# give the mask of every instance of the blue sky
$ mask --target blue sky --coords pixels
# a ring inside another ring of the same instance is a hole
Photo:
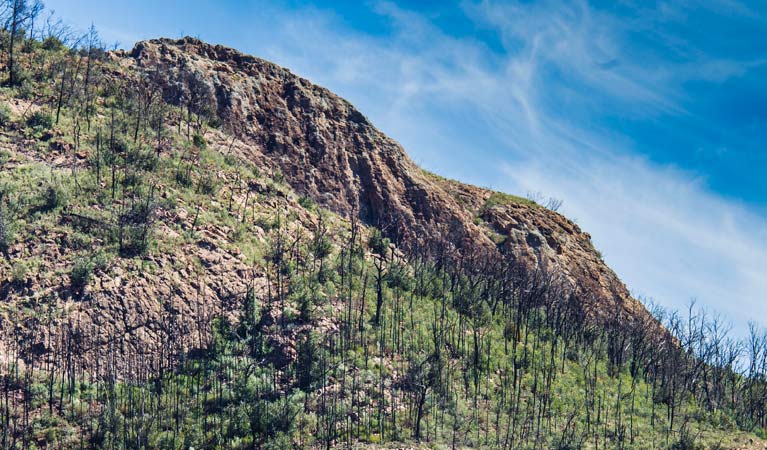
[[[46,5],[81,30],[94,23],[105,41],[129,48],[140,39],[191,35],[269,59],[349,99],[381,129],[401,143],[417,163],[442,175],[512,193],[538,192],[565,200],[561,211],[588,231],[606,259],[636,295],[673,308],[683,308],[690,298],[727,316],[738,333],[750,319],[767,326],[767,175],[767,12],[759,0],[749,3],[735,0],[685,1],[523,1],[315,2],[294,0],[269,2],[135,0],[131,2],[48,0]]]

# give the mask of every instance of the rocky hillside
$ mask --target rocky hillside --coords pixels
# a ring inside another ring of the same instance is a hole
[[[240,157],[281,170],[290,186],[300,194],[309,196],[321,205],[345,216],[357,215],[366,223],[383,229],[399,244],[408,247],[439,241],[454,243],[459,252],[480,251],[496,253],[527,262],[532,267],[545,268],[565,276],[573,287],[580,289],[593,315],[613,315],[617,309],[627,319],[645,314],[644,308],[637,302],[595,249],[588,234],[571,221],[530,201],[445,179],[428,173],[416,166],[399,144],[376,129],[365,116],[344,99],[274,64],[229,48],[211,45],[191,38],[176,41],[164,39],[139,42],[130,53],[115,52],[114,56],[124,67],[153,74],[163,86],[165,99],[180,106],[191,99],[210,106],[242,144],[232,148]]]
[[[193,148],[182,154],[199,178],[212,177],[220,189],[204,200],[183,195],[183,188],[160,178],[158,186],[170,207],[160,202],[153,221],[158,248],[142,260],[116,259],[94,274],[80,296],[72,289],[67,274],[82,256],[82,246],[93,246],[91,234],[115,220],[115,204],[73,202],[62,209],[60,219],[29,220],[28,234],[9,248],[0,293],[10,305],[34,301],[55,309],[58,320],[66,320],[81,333],[87,352],[98,354],[115,345],[129,355],[155,355],[168,337],[161,324],[170,313],[183,319],[176,333],[189,337],[184,348],[203,346],[200,327],[221,313],[231,314],[249,286],[260,293],[266,290],[266,268],[240,249],[266,246],[268,227],[254,225],[242,231],[251,243],[244,245],[231,237],[240,228],[230,220],[232,205],[250,204],[252,219],[269,220],[281,209],[304,218],[293,225],[309,233],[315,226],[316,218],[297,203],[304,196],[348,222],[352,216],[385,232],[402,250],[439,246],[454,257],[473,255],[487,260],[504,259],[522,263],[530,273],[541,271],[556,277],[574,289],[588,314],[603,321],[619,316],[624,323],[653,321],[592,246],[589,235],[568,219],[529,200],[445,179],[416,167],[399,144],[380,132],[347,101],[274,64],[230,49],[187,38],[177,41],[164,39],[139,42],[132,51],[108,53],[102,76],[104,85],[138,86],[138,114],[142,103],[161,100],[178,109],[178,117],[168,112],[168,122],[184,138],[208,121],[215,124],[204,131],[210,153],[238,161],[263,175],[260,179],[241,175],[240,169],[222,168]],[[36,196],[29,184],[45,189],[77,180],[77,171],[90,167],[97,150],[76,147],[75,139],[66,131],[73,119],[65,114],[58,129],[37,135],[13,127],[5,132],[6,148],[14,155],[5,162],[4,170],[20,169],[5,180]],[[15,121],[46,109],[40,99],[7,98]],[[157,146],[157,155],[175,158],[178,143],[166,137]],[[12,283],[15,261],[27,261],[29,276]],[[113,120],[105,109],[98,112],[93,121],[105,129]],[[95,141],[99,132],[95,125],[78,139]],[[39,336],[41,348],[49,347],[59,336]],[[128,140],[133,139],[134,124],[125,124]],[[98,236],[95,248],[106,243],[107,236]],[[225,219],[201,221],[201,214]],[[189,239],[189,230],[198,230],[201,236]],[[83,234],[85,243],[70,242]],[[50,304],[48,299],[60,299],[61,304]],[[286,187],[275,189],[276,179]],[[52,180],[45,172],[55,169]]]
[[[14,80],[0,92],[0,449],[85,448],[134,449],[452,448],[593,449],[604,448],[763,448],[767,429],[767,384],[762,372],[733,370],[734,351],[702,316],[683,321],[673,314],[662,326],[628,291],[595,250],[588,235],[563,216],[529,200],[443,178],[418,168],[402,149],[345,100],[267,61],[193,39],[140,41],[132,51],[105,52],[93,47],[70,49],[54,39],[19,42]]]

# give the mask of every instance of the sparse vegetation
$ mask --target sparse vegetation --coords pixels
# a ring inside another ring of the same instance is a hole
[[[419,238],[417,246],[405,247],[389,232],[323,210],[309,196],[296,197],[281,172],[236,159],[220,146],[226,129],[207,103],[207,84],[196,75],[186,74],[175,102],[169,102],[150,72],[131,72],[107,59],[93,29],[81,40],[68,40],[66,32],[30,37],[22,26],[5,53],[24,43],[28,52],[14,55],[11,95],[20,95],[20,82],[41,94],[34,100],[40,112],[31,114],[25,124],[38,131],[55,128],[57,146],[74,150],[47,155],[53,144],[32,149],[9,143],[14,162],[0,181],[0,251],[15,247],[12,257],[0,256],[0,284],[9,278],[34,295],[0,303],[0,449],[54,448],[161,449],[344,448],[403,442],[440,448],[587,449],[712,448],[767,434],[767,332],[753,327],[745,344],[728,339],[719,320],[692,308],[685,317],[659,309],[629,320],[618,309],[593,316],[583,292],[547,270],[532,270],[513,258],[478,250],[456,254],[454,244]],[[484,202],[483,211],[509,204],[536,206],[531,200],[495,192]],[[133,287],[137,283],[140,316],[130,316],[125,303],[107,304]],[[143,294],[156,282],[183,303]],[[114,311],[107,324],[95,324],[96,307]],[[153,338],[156,346],[144,348],[133,332]],[[31,133],[7,127],[20,141]],[[207,282],[225,270],[236,274]],[[112,297],[98,299],[97,285]],[[499,245],[507,237],[490,235]],[[225,280],[238,284],[229,292]]]
[[[193,145],[199,149],[203,150],[207,148],[207,143],[204,137],[199,133],[195,133],[193,136]]]
[[[12,113],[10,108],[7,104],[3,103],[0,106],[0,126],[5,127],[9,125],[12,121]]]
[[[11,274],[11,278],[12,282],[16,284],[20,284],[26,281],[28,273],[28,268],[24,261],[16,261],[13,265],[12,273]]]
[[[53,118],[50,114],[40,111],[35,111],[27,118],[26,122],[27,126],[36,130],[47,130],[53,128]]]
[[[9,213],[7,213],[5,208],[0,203],[0,252],[7,253],[8,248],[13,242],[15,238],[14,225]]]
[[[497,206],[503,206],[515,203],[530,206],[538,206],[537,203],[529,199],[508,194],[500,192],[493,192],[486,201],[484,205],[483,210],[491,209]]]
[[[552,211],[557,212],[561,207],[563,203],[563,200],[552,197],[548,197],[544,196],[541,192],[528,192],[526,196],[527,199],[548,209]]]
[[[198,188],[198,192],[202,194],[210,196],[215,195],[218,189],[218,185],[217,181],[214,176],[210,175],[212,176],[201,177],[199,181]]]
[[[309,210],[313,210],[316,205],[314,201],[310,197],[303,195],[304,196],[300,196],[298,200],[298,204],[305,209]]]
[[[43,210],[50,211],[65,206],[68,200],[68,194],[63,186],[58,181],[54,180],[47,183],[43,189],[41,201]]]
[[[69,274],[71,285],[74,290],[78,292],[82,291],[87,285],[91,278],[93,270],[93,264],[89,258],[81,257],[76,260]]]

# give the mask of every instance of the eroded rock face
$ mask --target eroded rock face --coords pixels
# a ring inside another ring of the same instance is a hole
[[[465,244],[490,244],[472,223],[470,214],[436,184],[429,182],[425,174],[408,157],[398,144],[375,129],[366,118],[349,103],[328,91],[273,64],[220,46],[213,46],[189,38],[179,41],[157,40],[138,43],[128,57],[140,68],[159,77],[167,100],[183,105],[201,95],[224,122],[227,129],[248,142],[254,154],[243,156],[264,161],[283,172],[288,182],[299,192],[310,196],[327,208],[346,215],[357,214],[368,223],[392,228],[405,243],[417,236],[439,237],[435,230],[449,230]]]
[[[121,63],[149,73],[162,85],[165,98],[179,105],[209,104],[226,128],[248,145],[237,147],[240,155],[282,172],[286,180],[296,191],[345,216],[356,215],[366,222],[383,228],[404,247],[420,242],[448,242],[459,250],[475,249],[509,255],[533,265],[560,271],[572,285],[584,292],[591,311],[612,313],[617,305],[624,317],[644,317],[647,313],[643,306],[631,297],[625,286],[605,264],[591,243],[590,236],[564,217],[539,206],[516,202],[487,207],[491,191],[435,177],[418,168],[397,143],[379,131],[347,101],[272,63],[220,46],[213,46],[191,38],[176,41],[164,39],[141,42],[129,53],[113,54]]]

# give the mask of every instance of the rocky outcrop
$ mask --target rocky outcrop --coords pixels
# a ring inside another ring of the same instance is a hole
[[[603,261],[591,242],[590,237],[565,217],[534,204],[509,197],[503,202],[490,202],[493,192],[431,175],[417,167],[397,143],[377,130],[366,117],[345,100],[277,65],[226,47],[210,45],[189,37],[178,41],[163,39],[139,42],[130,53],[117,53],[113,56],[127,67],[133,67],[154,77],[162,86],[166,100],[191,109],[205,104],[211,113],[222,120],[225,129],[246,144],[236,147],[241,156],[282,172],[286,180],[297,192],[311,197],[323,206],[346,216],[356,215],[366,222],[383,228],[404,247],[419,242],[448,242],[459,250],[481,249],[525,261],[531,265],[557,270],[574,286],[585,292],[590,311],[614,311],[616,306],[624,317],[646,316],[647,312]]]
[[[243,156],[266,163],[280,170],[294,189],[313,198],[327,208],[346,215],[357,214],[367,223],[389,228],[405,243],[417,236],[444,237],[441,230],[447,230],[464,244],[491,244],[472,223],[471,213],[463,208],[436,183],[431,182],[396,142],[376,130],[365,117],[350,104],[332,93],[269,62],[220,46],[213,46],[188,38],[180,41],[159,40],[140,42],[126,58],[131,58],[137,67],[160,78],[166,100],[181,105],[198,102],[200,97],[224,122],[228,131],[247,141],[252,153]]]

